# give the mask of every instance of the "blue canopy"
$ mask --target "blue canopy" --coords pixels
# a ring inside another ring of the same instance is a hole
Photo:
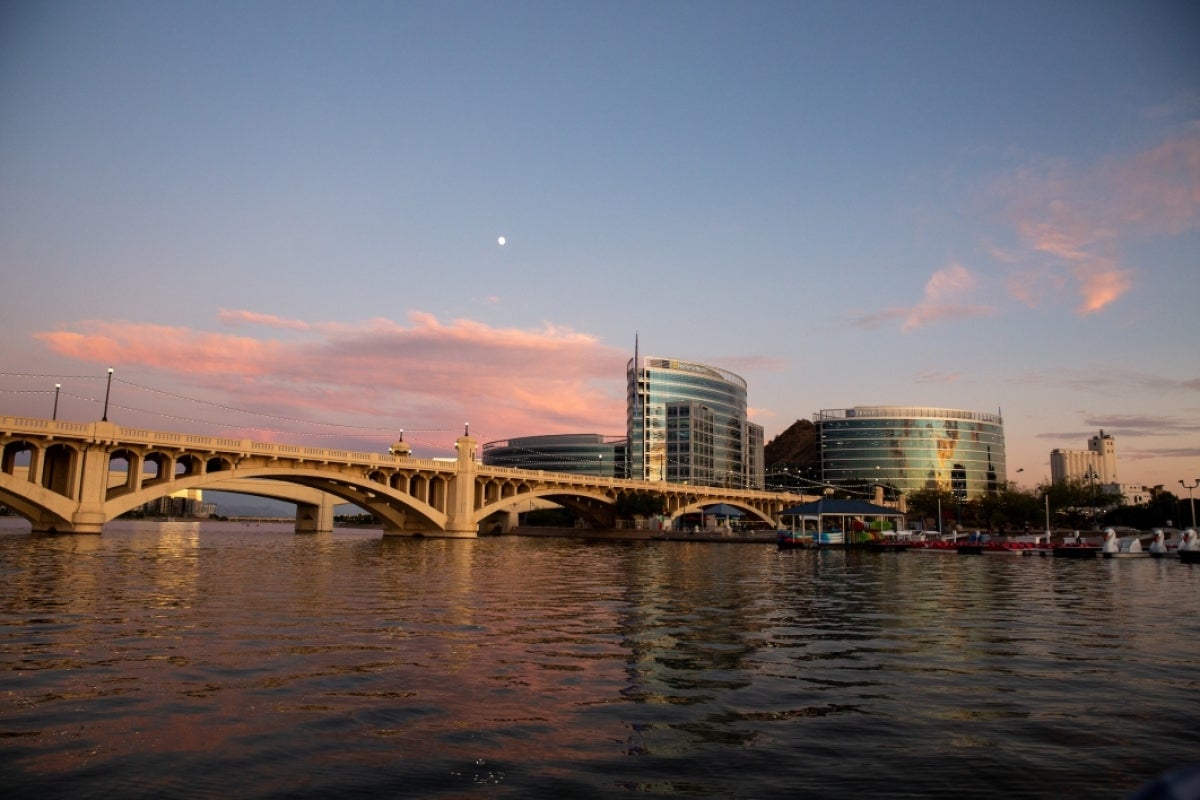
[[[740,509],[728,504],[720,503],[703,508],[705,513],[721,516],[734,517],[739,517],[744,516],[744,512]]]
[[[781,512],[781,516],[809,516],[832,515],[857,516],[888,516],[897,517],[905,515],[895,509],[877,505],[863,500],[846,500],[822,498],[822,499],[786,509]]]

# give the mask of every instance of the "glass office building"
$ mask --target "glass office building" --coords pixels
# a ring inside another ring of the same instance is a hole
[[[814,418],[821,461],[822,482],[830,485],[859,490],[879,483],[891,491],[907,493],[929,488],[947,488],[960,498],[971,499],[1000,489],[1006,482],[1003,421],[999,414],[940,408],[880,406],[818,411]]]
[[[608,437],[598,434],[562,434],[521,437],[485,443],[482,448],[482,461],[484,465],[539,470],[566,472],[606,477],[624,477],[625,437]]]
[[[627,364],[627,475],[635,479],[740,488],[763,488],[763,427],[747,422],[747,393],[745,380],[732,373],[707,365],[675,359],[646,356],[632,358]]]

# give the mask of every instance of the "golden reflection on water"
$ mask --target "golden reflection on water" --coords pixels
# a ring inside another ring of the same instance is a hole
[[[771,763],[770,775],[753,771],[759,796],[788,796],[805,785],[818,794],[934,792],[953,770],[957,789],[979,797],[1036,792],[1054,786],[1110,788],[1156,771],[1195,743],[1188,706],[1195,710],[1196,570],[1166,561],[1062,563],[1047,559],[843,552],[779,552],[767,545],[495,539],[471,541],[393,539],[368,530],[296,535],[284,528],[174,523],[129,525],[97,537],[37,537],[1,532],[0,737],[11,746],[0,767],[36,787],[40,776],[87,778],[115,794],[200,792],[236,765],[240,796],[307,791],[420,786],[425,794],[503,785],[519,796],[560,796],[565,783],[584,792],[655,791],[730,797],[749,765]],[[1151,678],[1158,681],[1121,709],[1094,699]],[[1062,774],[1062,747],[1089,744],[1075,772]],[[1116,779],[1108,765],[1131,749],[1137,754]],[[937,773],[913,766],[946,751]]]

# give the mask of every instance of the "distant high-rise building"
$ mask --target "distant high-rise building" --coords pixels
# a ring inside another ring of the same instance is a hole
[[[747,388],[744,379],[723,369],[685,360],[637,355],[627,363],[627,475],[634,479],[758,489],[764,487],[763,427],[747,421]]]
[[[1102,429],[1088,440],[1088,450],[1053,449],[1050,454],[1051,477],[1052,483],[1060,483],[1070,481],[1093,481],[1100,484],[1118,484],[1115,444],[1113,437],[1104,433]]]

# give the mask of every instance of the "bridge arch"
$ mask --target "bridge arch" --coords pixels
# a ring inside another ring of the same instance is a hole
[[[776,521],[768,514],[750,504],[726,499],[723,503],[736,508],[755,520],[769,523],[775,525]],[[694,501],[677,509],[671,516],[672,521],[680,517],[693,513],[704,513],[704,508],[715,504],[712,499],[704,499]]]
[[[70,530],[72,514],[77,505],[75,501],[39,485],[5,472],[0,472],[0,502],[34,525],[35,529],[51,531]]]
[[[445,514],[422,500],[391,489],[365,477],[358,479],[343,473],[331,474],[317,469],[301,470],[280,466],[240,469],[232,476],[231,469],[185,475],[169,483],[159,483],[131,493],[114,496],[105,504],[106,516],[112,519],[154,500],[180,491],[210,487],[220,490],[220,484],[234,477],[241,481],[267,480],[304,486],[334,496],[346,503],[354,505],[381,519],[386,527],[400,531],[445,525]],[[269,489],[264,488],[263,494],[270,496]]]
[[[488,492],[486,481],[480,488],[483,502],[475,511],[475,524],[481,524],[495,514],[511,510],[515,504],[529,500],[548,500],[569,509],[597,527],[613,527],[615,520],[615,496],[601,489],[577,489],[567,490],[561,487],[534,488],[528,484],[513,484],[510,492],[497,489]]]

